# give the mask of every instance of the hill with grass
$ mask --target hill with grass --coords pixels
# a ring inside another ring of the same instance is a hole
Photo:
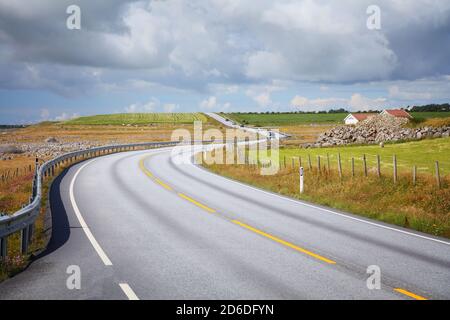
[[[163,123],[170,124],[190,124],[196,121],[208,122],[208,118],[201,113],[126,113],[124,114],[117,114],[99,115],[82,117],[70,120],[64,123],[74,125],[142,125]]]

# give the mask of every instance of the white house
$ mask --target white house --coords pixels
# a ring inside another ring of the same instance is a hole
[[[352,125],[364,120],[372,116],[377,115],[374,113],[351,113],[344,119],[344,123],[347,125]]]

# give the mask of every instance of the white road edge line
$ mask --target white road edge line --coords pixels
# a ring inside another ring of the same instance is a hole
[[[436,242],[447,245],[450,245],[450,242],[445,241],[433,238],[410,232],[391,227],[361,219],[327,209],[313,205],[305,203],[299,200],[295,200],[260,189],[237,181],[232,179],[215,174],[197,165],[194,165],[191,160],[190,165],[200,170],[216,176],[222,177],[222,178],[232,182],[251,189],[257,191],[282,199],[305,206],[321,210],[322,211],[336,215],[349,219],[382,228],[393,231],[424,239]]]
[[[131,288],[127,283],[120,283],[119,285],[122,290],[128,298],[130,300],[140,300]]]
[[[70,188],[69,192],[71,204],[81,226],[92,245],[103,262],[107,266],[113,266],[111,261],[96,240],[86,223],[79,209],[75,200],[74,193],[74,185],[77,178],[80,173],[85,167],[93,162],[98,159],[93,159],[82,166],[78,169],[73,178],[70,184]]]

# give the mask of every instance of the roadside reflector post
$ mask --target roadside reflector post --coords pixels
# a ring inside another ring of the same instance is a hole
[[[304,190],[304,168],[302,167],[299,168],[300,182],[300,194],[303,194]]]

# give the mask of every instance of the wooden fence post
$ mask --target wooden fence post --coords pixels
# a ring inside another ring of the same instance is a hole
[[[393,172],[394,184],[398,183],[397,182],[397,160],[396,155],[393,155]]]
[[[327,166],[328,174],[330,171],[330,162],[329,153],[327,153]]]
[[[415,164],[413,167],[413,183],[414,187],[416,185],[417,171],[417,167]]]
[[[439,189],[441,188],[441,184],[439,168],[439,163],[437,160],[435,163],[436,182]]]
[[[381,177],[381,164],[380,157],[381,156],[377,155],[377,173],[378,177]]]
[[[317,163],[319,175],[321,172],[321,165],[320,161],[321,159],[319,154],[317,157]]]
[[[342,170],[341,157],[339,152],[338,155],[338,170],[340,179],[342,179]]]
[[[312,170],[312,168],[311,157],[309,153],[308,156],[309,169]]]
[[[351,167],[352,177],[356,176],[355,175],[355,164],[354,157],[352,157],[351,160]]]
[[[366,177],[368,176],[367,167],[366,155],[364,153],[363,156],[363,162],[364,172],[364,176]]]

